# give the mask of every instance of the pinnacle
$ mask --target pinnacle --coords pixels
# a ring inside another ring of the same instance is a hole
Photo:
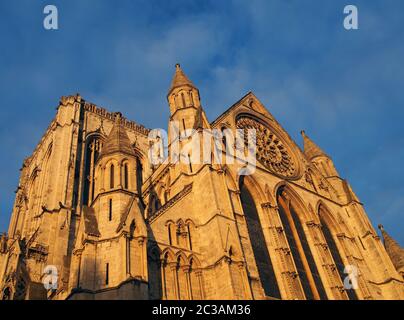
[[[194,84],[192,82],[186,75],[183,71],[179,63],[178,62],[175,66],[175,73],[170,86],[169,93],[176,88],[183,86],[189,86],[195,88],[196,88]]]
[[[304,143],[304,152],[307,157],[311,160],[316,157],[323,156],[330,158],[329,157],[324,151],[307,136],[304,130],[302,130],[301,133]]]

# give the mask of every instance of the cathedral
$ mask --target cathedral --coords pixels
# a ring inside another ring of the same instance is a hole
[[[209,122],[202,106],[199,90],[177,63],[167,98],[171,122],[179,123],[177,136],[169,130],[167,138],[157,135],[151,136],[152,130],[127,119],[120,112],[110,112],[76,95],[61,98],[56,114],[32,154],[23,161],[9,228],[0,238],[0,300],[101,300],[106,299],[167,300],[251,300],[357,300],[404,299],[404,249],[380,226],[381,238],[370,222],[363,205],[345,179],[340,176],[331,157],[302,131],[303,149],[296,143],[252,92],[248,93],[213,121]],[[219,144],[210,144],[209,154],[226,155],[235,144],[244,151],[248,142],[236,144],[224,132],[255,131],[254,170],[246,173],[247,161],[181,161],[182,157],[191,157],[196,150],[186,150],[177,157],[172,157],[170,145],[184,146],[190,139],[212,132],[220,136]],[[151,161],[151,155],[163,139],[168,147],[159,162]]]

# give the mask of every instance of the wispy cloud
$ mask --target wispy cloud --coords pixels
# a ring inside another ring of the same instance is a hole
[[[0,147],[8,153],[0,161],[0,229],[6,228],[22,159],[31,152],[53,116],[59,96],[79,92],[87,99],[110,109],[123,111],[126,116],[149,127],[165,127],[169,116],[165,95],[171,79],[174,64],[180,62],[200,90],[204,107],[211,121],[249,90],[253,90],[290,134],[299,142],[299,132],[303,127],[332,156],[341,174],[349,180],[364,203],[373,222],[380,222],[404,244],[404,235],[401,231],[404,211],[403,190],[399,183],[404,177],[401,165],[404,159],[402,125],[404,114],[404,98],[401,93],[404,86],[404,23],[404,4],[399,1],[356,1],[360,16],[360,30],[348,33],[342,27],[344,1],[269,1],[265,0],[203,1],[121,0],[119,4],[108,1],[53,1],[59,7],[61,28],[56,32],[47,32],[42,27],[42,11],[45,1],[20,0],[1,2],[0,36],[4,45],[0,51],[0,91],[2,99],[0,111]]]

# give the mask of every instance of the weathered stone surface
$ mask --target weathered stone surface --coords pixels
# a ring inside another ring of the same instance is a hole
[[[181,132],[194,128],[193,136],[202,135],[202,129],[222,129],[253,128],[258,130],[257,168],[251,176],[240,177],[241,163],[165,163],[153,166],[148,160],[150,130],[117,114],[86,101],[79,95],[62,97],[57,113],[31,156],[24,160],[8,233],[0,238],[0,299],[40,299],[46,297],[39,285],[51,275],[43,275],[45,266],[55,266],[57,271],[57,289],[46,291],[47,299],[280,299],[404,299],[404,287],[398,245],[384,233],[385,247],[381,243],[360,202],[345,179],[340,177],[330,157],[304,135],[304,150],[301,150],[253,93],[248,93],[212,122],[208,121],[200,101],[199,91],[178,65],[167,98],[170,110],[170,119],[179,123]],[[344,268],[358,272],[354,282],[358,285],[355,291],[344,288]],[[184,145],[191,136],[179,142]]]

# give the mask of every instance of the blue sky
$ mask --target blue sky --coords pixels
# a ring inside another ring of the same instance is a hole
[[[180,62],[185,71],[200,89],[204,108],[211,121],[251,89],[296,141],[301,145],[300,129],[304,129],[333,159],[341,175],[349,180],[366,209],[374,226],[382,222],[389,233],[404,245],[404,169],[404,135],[402,131],[404,112],[404,2],[398,0],[348,1],[281,0],[277,1],[259,0],[230,1],[152,0],[129,1],[83,0],[58,1],[4,0],[0,2],[0,149],[0,231],[7,228],[23,159],[31,153],[54,115],[60,96],[79,92],[85,99],[114,111],[121,111],[128,117],[150,128],[167,127],[168,109],[165,97],[176,63]],[[346,31],[343,27],[343,9],[346,4],[356,4],[359,10],[359,31]],[[59,31],[46,31],[43,27],[43,9],[46,4],[55,4],[59,10]]]

